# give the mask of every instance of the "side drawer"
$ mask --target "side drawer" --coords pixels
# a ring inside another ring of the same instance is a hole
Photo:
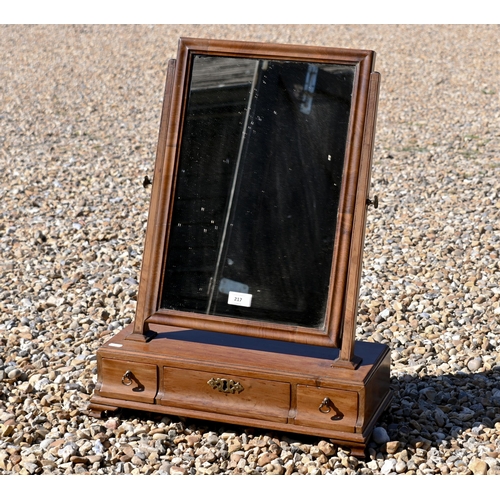
[[[104,358],[101,360],[101,375],[102,385],[99,391],[99,396],[114,398],[123,399],[147,403],[154,403],[154,399],[156,395],[158,382],[157,369],[156,365]]]
[[[334,429],[341,431],[353,432],[356,424],[358,411],[358,395],[356,392],[327,388],[303,385],[297,385],[297,411],[295,421],[295,425],[303,425]]]
[[[168,367],[164,367],[163,378],[163,392],[160,404],[164,405],[237,416],[283,422],[287,421],[290,403],[290,384],[286,383],[205,371],[190,370]]]

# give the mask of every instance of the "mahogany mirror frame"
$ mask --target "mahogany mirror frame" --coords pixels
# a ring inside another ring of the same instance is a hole
[[[357,366],[354,356],[354,342],[367,208],[380,75],[374,71],[375,55],[374,51],[219,40],[180,38],[177,59],[168,61],[167,75],[144,250],[133,331],[127,339],[145,342],[155,336],[155,325],[165,325],[182,329],[205,330],[275,340],[340,348],[338,363]],[[348,65],[355,66],[353,90],[336,230],[325,321],[323,328],[314,328],[164,309],[160,308],[163,280],[173,206],[173,194],[176,180],[192,63],[194,55],[221,56]]]

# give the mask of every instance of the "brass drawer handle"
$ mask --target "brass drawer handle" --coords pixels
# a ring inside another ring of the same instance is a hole
[[[238,382],[230,379],[218,378],[212,378],[206,383],[214,389],[216,389],[220,392],[227,393],[232,393],[230,394],[238,393],[244,390],[243,386]]]
[[[123,385],[130,386],[132,383],[132,378],[133,376],[131,371],[129,370],[127,370],[123,376],[121,381]]]
[[[327,396],[321,403],[318,408],[321,413],[329,413],[331,410],[331,401]]]
[[[331,412],[332,410],[334,411],[334,415],[330,417],[330,420],[336,421],[338,420],[342,420],[344,416],[344,415],[336,406],[329,397],[325,397],[321,403],[318,408],[321,413],[327,414]]]

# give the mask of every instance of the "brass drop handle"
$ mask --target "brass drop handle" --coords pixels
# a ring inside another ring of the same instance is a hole
[[[323,400],[319,406],[319,408],[318,408],[321,413],[329,413],[331,410],[331,400],[327,397],[323,399]]]
[[[123,376],[121,381],[123,385],[130,386],[132,383],[132,372],[129,370],[127,370]]]

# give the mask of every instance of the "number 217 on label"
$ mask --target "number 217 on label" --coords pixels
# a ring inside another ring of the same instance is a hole
[[[243,293],[230,291],[229,293],[228,300],[228,304],[246,307],[250,307],[251,305],[252,298],[252,294]]]

